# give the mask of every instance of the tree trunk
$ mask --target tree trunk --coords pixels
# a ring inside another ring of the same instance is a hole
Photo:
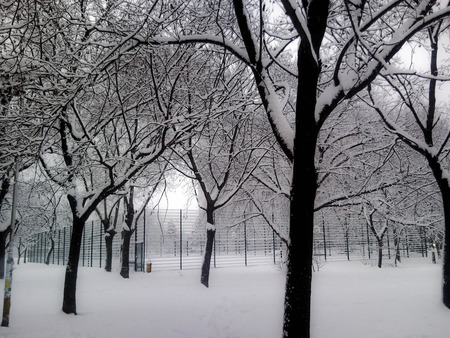
[[[444,223],[445,231],[444,235],[443,258],[443,302],[446,307],[450,309],[450,191],[449,182],[444,178],[440,177],[437,181],[441,191],[444,211]]]
[[[377,241],[378,249],[378,267],[381,268],[382,266],[383,243],[383,238],[387,231],[387,226],[386,226],[380,236],[379,234],[378,234],[374,226],[372,216],[374,215],[372,214],[371,213],[369,223],[368,225],[371,230]]]
[[[0,233],[0,279],[4,279],[5,273],[5,266],[6,244],[6,239],[10,228],[8,226],[8,228],[1,232]],[[5,197],[7,194],[9,190],[10,184],[10,179],[5,176],[1,178],[3,179],[2,184],[0,187],[0,212]]]
[[[108,273],[112,271],[112,265],[113,245],[113,240],[116,233],[115,231],[107,231],[105,235],[106,256],[105,265],[105,269]]]
[[[450,188],[447,187],[447,191],[443,194],[443,198],[445,226],[444,244],[443,255],[443,302],[446,307],[450,309]]]
[[[205,249],[204,258],[201,270],[201,282],[204,286],[209,287],[209,281],[210,267],[211,259],[213,251],[213,247],[216,230],[214,224],[214,220],[213,211],[207,209],[207,222],[208,226],[207,230],[206,245]]]
[[[443,302],[446,307],[450,309],[450,183],[444,175],[438,159],[430,155],[426,155],[427,160],[439,187],[441,193],[444,212],[444,226],[445,230],[444,235],[443,258]]]
[[[0,232],[0,279],[4,279],[5,269],[5,262],[6,244],[6,240],[8,233],[9,228],[4,231]]]
[[[314,152],[310,149],[305,149],[297,148],[295,153],[293,182],[291,192],[290,233],[290,243],[288,247],[288,258],[285,297],[284,328],[284,337],[309,337],[310,327],[310,305],[312,274],[313,238],[314,204],[316,189],[316,178],[314,164]]]
[[[62,311],[68,314],[76,314],[76,287],[77,279],[78,265],[80,254],[81,245],[83,230],[85,225],[85,221],[73,215],[73,230],[72,235],[70,241],[70,246],[68,259],[68,263],[66,268]]]
[[[290,227],[289,231],[290,241],[288,248],[288,259],[285,295],[285,305],[283,335],[287,337],[300,337],[305,338],[310,336],[310,307],[312,272],[313,242],[314,212],[314,204],[317,186],[317,178],[314,161],[317,136],[314,116],[315,98],[315,85],[313,90],[302,89],[299,85],[296,118],[296,134],[294,146],[294,154],[293,175],[291,191],[290,218]],[[304,65],[302,69],[306,72]]]
[[[133,231],[129,231],[123,230],[122,233],[122,259],[120,275],[124,278],[129,278],[129,260],[130,242]]]
[[[20,249],[20,245],[19,244],[18,248],[17,252],[18,251],[17,261],[17,265],[20,265],[20,260],[22,256],[22,253]]]
[[[383,250],[383,242],[382,238],[380,239],[378,239],[378,267],[381,268],[382,266]]]
[[[207,232],[206,246],[205,251],[203,263],[201,270],[201,283],[207,287],[209,287],[209,283],[210,265],[213,249],[213,246],[216,230],[212,229],[208,229]]]
[[[321,124],[316,119],[317,87],[321,70],[321,63],[318,59],[320,47],[327,25],[328,9],[329,1],[310,1],[307,10],[307,24],[311,36],[307,38],[302,36],[298,50],[297,61],[298,75],[297,98],[295,112],[295,134],[294,143],[293,174],[291,192],[289,237],[290,236],[285,296],[285,307],[283,333],[284,337],[306,338],[310,337],[310,312],[313,248],[314,206],[317,187],[317,175],[315,165],[315,154],[317,140]],[[295,10],[290,6],[292,2],[284,1],[285,9]],[[297,32],[303,32],[304,28],[297,27]],[[295,18],[297,13],[289,13],[291,17]]]
[[[19,238],[19,244],[17,246],[18,257],[17,258],[17,265],[19,265],[20,264],[20,260],[22,256],[23,251],[21,250],[24,245],[22,243],[22,238]],[[24,263],[26,263],[25,260],[26,255],[25,257],[24,255]]]
[[[320,127],[317,123],[315,115],[316,105],[317,87],[320,71],[320,64],[311,53],[312,49],[319,56],[320,44],[325,30],[328,11],[328,1],[317,2],[310,2],[308,9],[308,25],[313,35],[313,49],[308,41],[302,37],[298,51],[298,79],[296,111],[293,168],[293,174],[291,190],[289,242],[287,273],[284,304],[285,308],[284,316],[283,337],[296,337],[306,338],[310,337],[310,312],[313,248],[314,206],[317,187],[317,177],[315,165],[315,158],[316,144]]]
[[[395,255],[395,266],[397,266],[397,262],[400,262],[401,264],[400,244],[400,235],[396,227],[395,226],[393,230],[394,232],[394,237]]]
[[[45,260],[45,264],[48,265],[50,264],[50,259],[51,255],[54,250],[54,241],[53,237],[49,237],[50,243],[50,247]]]
[[[132,226],[134,219],[135,212],[134,207],[134,187],[135,186],[131,185],[129,191],[129,195],[124,197],[126,213],[125,218],[126,229],[122,229],[122,262],[120,275],[124,278],[129,278],[129,259],[130,243],[131,237],[134,231]]]

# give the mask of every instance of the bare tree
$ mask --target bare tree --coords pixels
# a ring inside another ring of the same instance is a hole
[[[200,134],[191,138],[183,150],[177,151],[186,169],[178,168],[184,175],[196,182],[196,190],[199,207],[206,212],[206,244],[204,258],[201,271],[201,283],[209,288],[210,265],[213,249],[213,245],[216,231],[215,216],[216,211],[228,204],[236,195],[251,176],[253,172],[259,165],[267,150],[262,147],[264,140],[264,134],[262,137],[254,132],[248,111],[236,111],[232,107],[230,112],[222,115],[220,120],[207,123]]]
[[[64,287],[63,312],[76,314],[76,285],[81,239],[85,222],[105,198],[116,193],[149,165],[158,159],[167,147],[183,140],[183,136],[196,126],[195,114],[187,114],[183,106],[175,104],[173,100],[178,84],[176,75],[168,76],[179,71],[178,66],[167,69],[156,63],[150,48],[137,48],[135,44],[128,44],[129,37],[96,33],[92,30],[106,29],[111,22],[103,20],[103,10],[117,12],[118,8],[99,8],[97,13],[91,7],[75,6],[68,8],[54,8],[52,2],[47,10],[53,15],[51,24],[58,27],[64,23],[67,30],[57,30],[58,34],[51,35],[48,43],[55,43],[55,48],[43,50],[50,59],[55,57],[55,63],[50,63],[50,67],[57,67],[59,60],[68,69],[67,78],[63,74],[47,75],[42,80],[45,86],[55,83],[48,100],[51,105],[54,99],[57,104],[48,108],[52,112],[46,135],[45,147],[41,151],[40,162],[43,169],[52,180],[65,190],[71,210],[73,227]],[[146,8],[140,3],[123,3],[123,20],[134,20],[130,27],[136,23],[136,28],[145,26],[154,7]],[[99,19],[93,27],[85,17],[91,16]],[[190,56],[184,54],[179,57],[180,64]],[[40,96],[39,102],[44,105],[46,96]],[[167,51],[167,57],[173,56],[173,52]]]
[[[122,254],[120,275],[124,278],[129,278],[129,260],[130,242],[132,234],[136,231],[138,223],[146,209],[147,206],[151,200],[155,198],[159,187],[162,186],[165,181],[164,176],[169,162],[164,162],[162,163],[155,163],[151,166],[148,167],[145,173],[141,174],[139,178],[130,181],[127,188],[127,194],[123,196],[125,215],[124,225],[121,232],[122,238],[121,254]],[[142,191],[139,197],[138,194],[140,189]]]
[[[433,1],[424,1],[360,2],[299,1],[280,0],[283,14],[273,22],[264,14],[269,10],[262,1],[233,0],[232,6],[239,33],[232,29],[226,30],[219,18],[229,18],[229,3],[219,3],[215,8],[217,28],[207,34],[186,34],[186,30],[180,30],[169,37],[142,39],[151,44],[170,43],[207,43],[220,46],[231,52],[251,69],[260,97],[277,140],[287,157],[294,161],[291,195],[291,207],[289,255],[285,302],[284,336],[309,337],[312,246],[314,218],[314,205],[317,187],[317,176],[315,162],[317,139],[322,126],[333,111],[344,101],[356,95],[371,83],[412,36],[435,22],[449,16],[450,8],[438,8]],[[288,95],[296,95],[295,116],[295,128],[291,128],[283,112],[291,109],[286,104]],[[292,90],[277,77],[277,71],[295,79],[295,86]],[[297,59],[296,69],[285,63],[281,58],[292,51]]]
[[[443,119],[447,107],[439,95],[438,81],[450,81],[449,74],[440,76],[438,59],[440,46],[439,38],[447,27],[444,22],[440,22],[427,28],[428,44],[424,39],[419,43],[429,50],[429,73],[411,72],[407,70],[394,74],[387,72],[383,74],[383,80],[369,87],[369,97],[367,103],[376,110],[390,131],[411,148],[424,157],[439,189],[442,200],[446,236],[444,247],[450,247],[450,201],[450,190],[448,178],[448,157],[450,133],[447,122]],[[443,303],[450,308],[450,265],[449,250],[444,250],[443,269]],[[387,97],[386,92],[393,99],[381,101],[380,96]]]

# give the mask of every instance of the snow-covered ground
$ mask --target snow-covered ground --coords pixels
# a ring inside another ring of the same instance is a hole
[[[35,264],[20,264],[14,272],[12,304],[9,328],[0,327],[0,337],[46,337],[138,338],[143,337],[167,338],[178,337],[200,338],[213,337],[272,338],[281,336],[284,287],[284,272],[277,267],[271,266],[214,269],[211,273],[210,288],[202,287],[199,282],[199,271],[194,270],[176,271],[156,271],[149,274],[132,273],[129,280],[122,279],[117,272],[110,274],[96,268],[80,268],[77,297],[78,316],[66,315],[61,312],[64,267]],[[382,269],[362,264],[358,261],[348,262],[331,262],[324,265],[319,272],[314,273],[313,284],[312,326],[311,333],[312,338],[419,337],[441,338],[450,336],[450,311],[440,304],[441,266],[432,264],[428,259],[410,259],[397,268],[388,266]]]

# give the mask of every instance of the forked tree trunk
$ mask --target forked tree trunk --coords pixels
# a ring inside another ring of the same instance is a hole
[[[74,215],[73,222],[73,230],[72,235],[70,241],[70,246],[67,266],[66,268],[64,289],[63,298],[63,304],[62,311],[68,314],[77,314],[76,307],[76,285],[77,281],[78,265],[80,254],[82,236],[85,223],[84,219],[80,219]]]
[[[383,239],[385,235],[387,232],[387,225],[384,229],[380,236],[373,225],[373,214],[371,214],[369,218],[369,227],[374,235],[377,241],[378,249],[378,267],[381,268],[382,266],[383,245]]]
[[[208,226],[207,230],[206,245],[205,249],[204,258],[201,270],[201,282],[204,286],[209,287],[209,281],[210,269],[211,259],[213,251],[213,247],[215,236],[216,230],[214,226],[214,222],[213,211],[207,211],[207,220]]]
[[[283,333],[284,337],[306,338],[310,337],[310,316],[313,246],[314,210],[314,205],[317,187],[317,175],[315,165],[315,155],[317,139],[321,126],[316,120],[317,87],[321,70],[321,65],[313,55],[318,55],[327,24],[328,10],[329,1],[323,1],[310,1],[307,10],[308,28],[312,35],[307,39],[302,37],[298,50],[297,58],[298,80],[295,114],[295,131],[293,155],[293,174],[291,190],[289,235],[290,237],[285,296],[285,307]],[[288,13],[292,17],[296,17],[297,13]],[[298,27],[297,31],[305,30]]]
[[[119,207],[117,202],[114,207],[115,209],[115,214],[113,220],[114,220],[112,225],[111,218],[108,214],[106,207],[106,199],[104,200],[105,206],[105,212],[103,217],[101,221],[105,234],[105,245],[106,249],[105,268],[106,272],[111,272],[112,270],[113,243],[114,237],[117,233],[116,228],[118,217]]]
[[[123,230],[122,233],[122,261],[120,275],[124,278],[129,278],[129,257],[130,245],[131,237],[133,233],[133,231],[129,231]]]
[[[285,306],[283,331],[283,337],[296,337],[306,338],[310,337],[310,317],[313,247],[314,209],[314,205],[317,187],[317,177],[315,165],[315,158],[316,144],[320,127],[317,123],[315,117],[317,86],[320,70],[320,66],[311,54],[311,44],[301,38],[297,60],[299,76],[297,91],[294,148],[293,173],[291,192],[289,237],[290,236],[284,306]],[[319,54],[319,45],[325,31],[328,5],[326,0],[323,5],[311,2],[314,7],[309,8],[309,15],[317,16],[311,23],[312,27],[315,53]]]

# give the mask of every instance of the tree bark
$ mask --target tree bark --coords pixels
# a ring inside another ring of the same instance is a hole
[[[310,60],[305,51],[309,47],[301,46],[299,53],[299,78],[303,77],[304,81],[299,81],[296,112],[296,131],[294,145],[293,175],[291,191],[289,245],[285,298],[285,305],[283,333],[284,337],[300,337],[305,338],[310,336],[310,307],[312,272],[313,244],[314,210],[314,204],[317,187],[317,178],[314,161],[317,136],[317,128],[314,115],[316,100],[316,87],[318,72],[317,67],[308,67],[308,64],[316,62]],[[302,44],[308,44],[302,40]]]
[[[209,287],[209,286],[210,264],[213,250],[213,246],[216,230],[210,229],[208,229],[207,232],[206,246],[205,251],[203,263],[201,270],[201,282],[204,286]]]
[[[108,273],[112,271],[112,265],[113,245],[113,240],[116,233],[115,231],[107,231],[105,235],[106,258],[105,261],[105,269]]]
[[[312,275],[313,241],[314,205],[316,190],[316,176],[314,162],[314,153],[315,143],[312,137],[306,136],[311,133],[302,129],[306,127],[301,127],[297,132],[294,162],[294,171],[291,191],[290,234],[290,242],[288,246],[288,258],[285,297],[284,328],[284,337],[309,337],[310,323],[310,304]],[[303,141],[303,145],[297,144]],[[306,134],[301,136],[302,132]]]
[[[54,250],[54,241],[53,237],[49,237],[50,243],[50,247],[45,260],[45,264],[48,265],[50,264],[50,259],[51,255]]]
[[[129,256],[131,235],[132,235],[134,231],[132,227],[133,222],[135,217],[134,202],[134,187],[135,186],[131,185],[129,191],[129,195],[124,198],[126,213],[125,218],[126,230],[125,227],[122,231],[122,262],[120,275],[124,278],[129,278]]]
[[[380,268],[382,267],[383,253],[383,239],[381,238],[382,239],[378,239],[377,244],[378,242],[378,267]]]
[[[387,231],[387,226],[386,226],[380,236],[379,234],[378,234],[374,226],[373,221],[373,217],[372,219],[373,214],[370,215],[369,223],[369,227],[371,230],[377,241],[378,249],[378,267],[381,268],[382,266],[383,245],[383,238]]]
[[[289,245],[285,298],[284,307],[285,305],[283,332],[284,337],[306,338],[310,337],[310,312],[313,248],[314,206],[317,187],[317,175],[315,165],[315,154],[318,135],[320,127],[316,120],[317,87],[321,68],[319,53],[321,42],[325,32],[328,14],[329,1],[309,1],[307,8],[307,23],[310,34],[310,39],[301,37],[297,58],[298,78],[296,110],[292,185],[291,189]],[[291,12],[295,9],[291,7],[292,2],[283,1],[284,7]],[[296,22],[297,31],[304,33],[301,23]],[[296,13],[289,13],[292,19],[296,18]]]
[[[8,228],[1,232],[0,233],[0,279],[4,279],[5,271],[5,266],[6,244],[6,239],[10,228],[8,226]],[[10,180],[8,176],[4,175],[2,178],[2,183],[0,187],[0,212],[2,207],[4,199],[7,194],[9,190],[10,184]]]
[[[201,270],[201,282],[204,286],[209,287],[210,264],[213,251],[213,247],[215,235],[216,231],[214,225],[214,220],[213,211],[207,210],[207,220],[208,226],[207,230],[206,245],[205,249],[204,258]]]
[[[397,266],[397,262],[400,262],[401,264],[400,244],[400,234],[398,234],[398,231],[396,227],[395,226],[393,230],[394,234],[394,238],[395,254],[395,266]]]
[[[65,278],[64,290],[63,297],[63,304],[62,311],[68,314],[77,314],[76,307],[76,285],[77,281],[78,265],[80,254],[82,236],[85,223],[84,219],[80,219],[74,215],[73,222],[73,230],[70,242],[68,261],[66,269]]]
[[[429,165],[438,184],[441,193],[443,205],[444,213],[444,225],[445,231],[444,238],[443,261],[443,302],[446,307],[450,309],[450,189],[449,182],[446,177],[443,176],[443,172],[440,164],[437,158],[436,158],[428,154],[427,158]]]
[[[446,192],[442,194],[443,200],[444,209],[445,229],[444,241],[443,260],[443,302],[446,307],[450,309],[450,189],[447,185]]]
[[[105,260],[105,270],[110,273],[112,270],[113,242],[114,238],[117,232],[116,229],[115,231],[118,218],[118,214],[119,208],[117,202],[114,207],[115,211],[113,226],[111,226],[111,218],[108,214],[106,206],[106,199],[104,200],[105,210],[103,217],[100,212],[97,211],[99,215],[105,234],[104,238],[105,238],[106,257]]]
[[[122,230],[122,261],[120,275],[124,278],[129,278],[129,260],[130,242],[133,231]]]
[[[9,228],[4,231],[0,232],[0,279],[4,279],[5,269],[5,262],[6,244],[6,240],[9,230],[8,231]]]

